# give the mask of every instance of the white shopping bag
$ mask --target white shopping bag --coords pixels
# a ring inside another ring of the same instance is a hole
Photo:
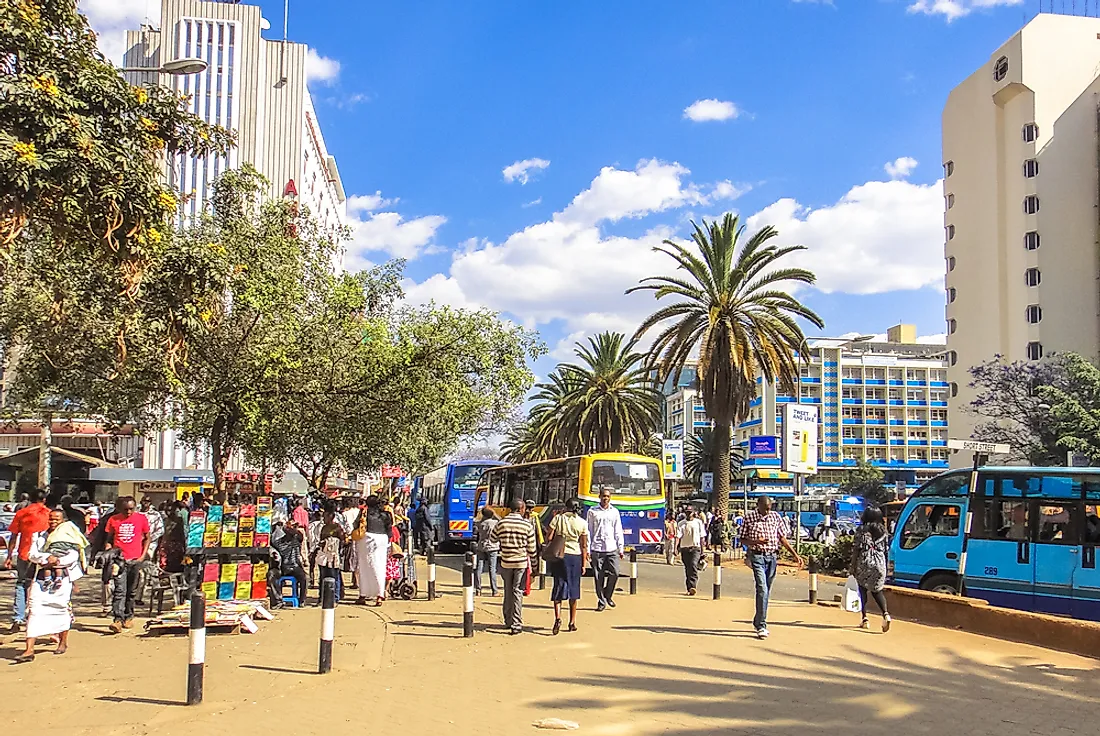
[[[844,610],[851,612],[859,612],[861,608],[858,589],[858,584],[854,576],[849,576],[846,583],[842,603]]]

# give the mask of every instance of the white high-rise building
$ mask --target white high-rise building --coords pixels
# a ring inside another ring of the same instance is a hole
[[[184,222],[201,211],[210,196],[212,183],[224,171],[249,163],[269,180],[271,197],[293,196],[326,227],[338,227],[346,222],[345,195],[334,156],[328,153],[306,81],[307,45],[264,38],[262,33],[270,27],[258,7],[229,0],[161,0],[160,26],[128,31],[124,68],[150,68],[149,72],[127,72],[131,84],[160,84],[189,97],[188,109],[206,121],[236,131],[236,146],[225,156],[194,157],[182,155],[167,163],[166,178],[184,197],[180,215]],[[193,452],[178,442],[175,432],[168,429],[145,442],[142,464],[147,468],[211,468],[209,452]],[[174,75],[163,71],[166,64],[183,59],[202,59],[207,67],[199,73]]]
[[[964,410],[973,398],[968,368],[999,355],[1008,360],[1035,360],[1055,351],[1076,351],[1094,360],[1100,353],[1100,239],[1098,199],[1100,100],[1100,18],[1041,13],[991,55],[988,62],[950,92],[943,114],[946,285],[949,379],[951,384],[950,425],[954,436],[969,437],[976,419]]]

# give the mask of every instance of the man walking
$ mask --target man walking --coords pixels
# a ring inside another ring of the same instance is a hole
[[[146,516],[135,511],[135,502],[132,496],[120,499],[121,511],[111,517],[105,528],[107,549],[118,548],[121,558],[114,563],[118,569],[114,573],[114,588],[112,600],[113,621],[109,629],[114,633],[121,633],[123,628],[131,629],[137,594],[137,585],[140,566],[149,553],[150,535],[149,523]]]
[[[667,565],[672,565],[675,555],[677,547],[677,523],[672,513],[667,513],[664,526],[664,552]]]
[[[17,510],[9,526],[10,536],[7,543],[7,555],[4,569],[11,569],[14,563],[16,571],[16,580],[10,633],[17,633],[26,622],[27,594],[31,579],[32,563],[28,560],[36,536],[46,531],[49,525],[49,509],[42,503],[45,493],[37,488],[29,495],[27,504]]]
[[[504,584],[503,610],[505,622],[513,636],[522,633],[522,612],[524,577],[529,565],[529,558],[536,553],[535,533],[531,523],[523,515],[525,505],[523,500],[518,497],[512,499],[509,505],[510,514],[496,524],[490,532],[490,539],[500,545],[501,574]]]
[[[434,531],[429,514],[427,502],[421,499],[415,512],[414,517],[414,536],[416,541],[416,545],[422,552],[426,554],[429,547],[434,544]]]
[[[499,522],[493,511],[488,506],[482,509],[481,519],[475,522],[473,530],[473,541],[475,546],[476,560],[474,583],[474,595],[481,595],[482,570],[488,568],[490,587],[492,598],[498,595],[497,571],[500,548],[498,543],[492,540],[491,535],[492,531]]]
[[[776,573],[778,553],[781,546],[786,548],[793,556],[798,566],[802,567],[802,560],[787,539],[785,522],[779,514],[772,510],[772,500],[767,495],[757,499],[756,509],[745,516],[742,531],[742,537],[748,550],[748,560],[754,576],[755,588],[755,613],[753,624],[758,638],[765,639],[770,635],[767,626],[767,612],[771,587]]]
[[[702,551],[706,536],[706,529],[701,519],[697,518],[694,506],[688,505],[684,511],[685,519],[678,524],[677,531],[678,544],[685,571],[685,581],[687,594],[693,596],[697,593],[697,585],[699,568]]]
[[[625,542],[620,512],[611,503],[611,490],[604,489],[600,491],[599,506],[593,508],[588,511],[587,519],[592,565],[595,581],[595,589],[598,601],[597,611],[602,612],[608,607],[616,607],[613,598],[619,574],[619,561],[623,558]]]

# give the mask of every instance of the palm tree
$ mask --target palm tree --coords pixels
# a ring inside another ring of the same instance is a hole
[[[557,369],[570,385],[561,420],[568,433],[577,438],[583,452],[638,452],[644,450],[661,420],[662,396],[654,382],[644,353],[635,351],[636,339],[629,340],[621,333],[605,332],[589,338],[587,347],[578,343],[575,353],[581,364],[564,364]]]
[[[660,308],[641,323],[634,338],[671,320],[658,335],[650,352],[661,382],[673,375],[677,378],[693,350],[698,349],[698,382],[707,416],[714,421],[714,440],[716,445],[715,494],[722,519],[728,514],[732,423],[746,420],[758,375],[789,393],[795,393],[801,363],[805,361],[806,339],[797,319],[802,318],[819,328],[825,325],[819,316],[782,288],[784,281],[812,285],[817,277],[805,268],[776,267],[778,260],[805,247],[768,245],[778,232],[768,225],[743,242],[745,227],[733,214],[726,214],[720,223],[693,224],[693,248],[668,240],[654,249],[671,257],[683,275],[647,277],[626,293],[650,289],[658,300],[670,295],[679,300]]]
[[[500,458],[506,462],[517,464],[541,459],[532,421],[528,420],[517,424],[506,431],[500,446]]]
[[[684,447],[684,465],[685,477],[698,487],[701,483],[701,477],[703,473],[710,472],[714,473],[717,466],[717,448],[714,440],[715,434],[711,428],[704,428],[697,434],[692,434],[686,439]],[[731,478],[740,472],[744,458],[744,450],[739,444],[731,448],[729,466]]]

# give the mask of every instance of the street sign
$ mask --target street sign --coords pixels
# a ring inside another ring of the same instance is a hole
[[[751,436],[749,439],[749,456],[756,458],[773,458],[778,456],[778,438],[775,436]]]
[[[787,472],[816,475],[818,456],[818,407],[814,405],[806,405],[789,403],[783,405],[783,427],[782,468]]]
[[[986,454],[1008,454],[1011,450],[1010,446],[1006,444],[985,442],[970,440],[966,440],[948,439],[947,447],[951,449],[981,453]]]
[[[683,476],[683,439],[662,439],[663,450],[662,454],[664,469],[664,479],[668,480],[675,479],[681,479]]]
[[[701,492],[705,494],[709,494],[713,492],[714,488],[714,472],[703,472],[701,475]]]
[[[1072,451],[1067,451],[1067,467],[1090,467],[1090,462],[1089,457],[1085,454]]]

